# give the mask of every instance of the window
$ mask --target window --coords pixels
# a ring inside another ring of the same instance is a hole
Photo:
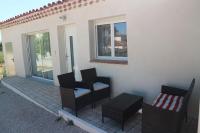
[[[117,57],[127,57],[127,43],[126,24],[125,22],[121,23],[115,23],[114,26],[114,39],[115,55]]]
[[[109,24],[105,24],[107,25],[101,25],[97,26],[98,38],[98,56],[111,56],[111,32],[110,28],[111,29]]]
[[[96,45],[97,53],[96,51],[97,57],[97,59],[101,59],[118,60],[127,60],[128,55],[127,52],[127,29],[126,22],[122,21],[114,21],[116,22],[104,23],[96,24],[96,39],[97,47]]]

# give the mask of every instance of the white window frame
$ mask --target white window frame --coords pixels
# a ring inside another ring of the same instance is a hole
[[[128,60],[128,57],[117,57],[115,55],[115,48],[114,33],[114,24],[119,23],[126,23],[126,27],[127,25],[127,23],[125,19],[123,18],[125,17],[116,17],[114,18],[107,19],[105,20],[106,19],[102,20],[96,20],[95,22],[95,26],[94,24],[95,28],[94,27],[95,31],[95,42],[96,46],[95,44],[96,53],[95,51],[96,55],[96,59],[105,60],[124,60],[122,61],[126,60],[124,61]],[[107,25],[105,24],[110,24],[111,28],[111,56],[99,56],[98,53],[98,36],[97,27],[101,25]],[[127,54],[128,56],[128,54],[127,52]],[[128,49],[127,51],[128,52]]]

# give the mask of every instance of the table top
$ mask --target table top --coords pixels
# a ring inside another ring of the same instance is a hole
[[[121,94],[118,96],[112,99],[106,103],[101,106],[108,108],[111,108],[115,110],[118,110],[123,111],[127,109],[136,103],[141,100],[143,100],[143,97],[131,94],[126,93],[122,93],[124,94]]]

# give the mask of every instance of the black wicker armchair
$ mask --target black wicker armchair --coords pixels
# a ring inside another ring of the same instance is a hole
[[[180,98],[178,99],[177,97],[182,97],[183,99],[181,104],[180,105],[182,106],[178,106],[178,104],[173,105],[171,101],[171,106],[172,107],[168,106],[168,110],[166,105],[170,103],[166,101],[164,100],[167,99],[168,98],[163,98],[162,100],[161,96],[159,100],[163,102],[161,102],[160,103],[164,103],[164,101],[166,102],[162,106],[166,108],[156,107],[154,103],[154,105],[143,104],[142,125],[142,133],[181,133],[181,130],[184,119],[188,120],[187,119],[187,113],[188,103],[193,89],[195,84],[195,79],[193,79],[191,84],[188,90],[185,90],[167,86],[162,86],[161,94],[163,94],[166,96],[164,97],[168,96],[171,98],[176,99],[176,98],[180,101],[181,101]],[[162,105],[158,102],[157,102],[157,105]],[[173,109],[171,108],[175,108],[175,110],[169,110],[169,109]]]
[[[95,102],[104,98],[109,98],[111,93],[111,82],[110,78],[106,77],[98,77],[96,71],[96,69],[94,68],[89,69],[81,70],[82,79],[84,83],[86,83],[89,87],[90,85],[90,88],[92,92],[92,98],[94,104]]]
[[[62,106],[62,110],[65,107],[72,109],[75,113],[77,117],[77,111],[82,108],[86,106],[87,105],[91,104],[91,92],[88,86],[85,84],[84,83],[75,81],[74,73],[72,71],[71,73],[61,74],[63,75],[58,75],[58,79],[60,84],[60,90]]]

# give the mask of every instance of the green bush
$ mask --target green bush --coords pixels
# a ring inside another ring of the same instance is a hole
[[[3,53],[4,52],[0,51],[0,64],[3,64],[4,62],[4,58]]]
[[[0,42],[0,51],[3,51],[2,42]]]
[[[2,43],[0,41],[0,64],[3,64],[4,62],[4,58],[3,54]]]

